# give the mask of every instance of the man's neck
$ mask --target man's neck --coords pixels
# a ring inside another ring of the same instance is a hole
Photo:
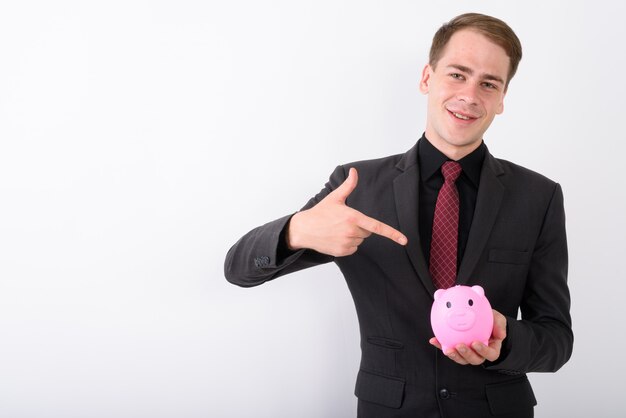
[[[457,161],[468,155],[477,149],[481,144],[482,140],[477,141],[464,145],[454,145],[440,139],[435,135],[429,136],[428,131],[425,134],[426,139],[437,149],[448,158],[453,161]]]

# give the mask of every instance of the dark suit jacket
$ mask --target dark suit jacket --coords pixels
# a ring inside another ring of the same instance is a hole
[[[278,253],[279,241],[290,216],[284,217],[250,231],[229,250],[225,264],[225,275],[230,282],[245,287],[254,286],[288,273],[334,260],[343,273],[354,300],[360,325],[362,357],[356,384],[359,417],[445,417],[482,418],[492,416],[531,417],[536,400],[525,373],[556,371],[570,358],[573,344],[567,282],[567,250],[562,190],[558,184],[534,172],[487,154],[483,165],[474,217],[465,253],[459,268],[457,284],[482,285],[493,308],[507,317],[507,335],[498,361],[480,366],[460,366],[449,359],[427,342],[433,335],[430,323],[430,310],[435,290],[421,249],[418,228],[418,191],[419,171],[416,146],[404,154],[337,167],[323,190],[304,207],[311,208],[343,182],[350,167],[358,168],[359,184],[348,199],[348,205],[403,232],[409,240],[406,247],[372,234],[352,256],[335,258],[308,250],[302,250],[283,258]]]

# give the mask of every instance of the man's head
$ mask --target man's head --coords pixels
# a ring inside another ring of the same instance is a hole
[[[504,99],[510,79],[516,71],[521,55],[521,47],[518,39],[511,29],[502,21],[488,16],[473,14],[466,14],[453,19],[442,27],[434,37],[429,64],[425,66],[420,83],[420,90],[428,96],[426,136],[431,143],[451,159],[458,160],[471,152],[479,146],[486,131],[496,115],[502,113],[504,108]]]
[[[476,13],[466,13],[456,17],[441,26],[434,36],[432,42],[429,57],[429,64],[435,68],[445,48],[453,34],[462,29],[470,29],[480,33],[496,44],[503,48],[510,60],[508,73],[506,83],[507,88],[510,81],[516,73],[519,63],[522,57],[522,47],[520,41],[512,29],[503,21],[494,17]]]

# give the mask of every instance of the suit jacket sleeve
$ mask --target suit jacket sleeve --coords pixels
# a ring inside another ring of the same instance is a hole
[[[226,278],[229,282],[244,287],[256,286],[280,276],[306,268],[333,261],[334,257],[311,250],[289,251],[286,247],[284,234],[293,213],[256,228],[244,235],[227,253],[224,269]],[[302,210],[311,208],[323,199],[346,179],[346,172],[342,166],[338,166],[333,173],[323,189],[304,206]]]
[[[562,190],[557,183],[546,213],[540,233],[533,252],[521,306],[521,320],[507,317],[507,336],[504,342],[502,354],[499,360],[486,366],[489,369],[493,369],[514,374],[530,372],[553,372],[559,369],[570,357],[573,345],[573,335],[571,327],[570,306],[570,298],[567,282],[567,268],[568,260]]]

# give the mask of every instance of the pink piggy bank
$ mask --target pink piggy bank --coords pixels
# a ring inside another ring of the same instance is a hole
[[[484,289],[480,286],[466,286],[458,285],[447,289],[440,289],[435,292],[431,313],[431,323],[435,336],[440,343],[444,353],[461,343],[468,345],[475,341],[479,341],[487,345],[491,336],[493,325],[493,315],[491,306],[485,295]]]

